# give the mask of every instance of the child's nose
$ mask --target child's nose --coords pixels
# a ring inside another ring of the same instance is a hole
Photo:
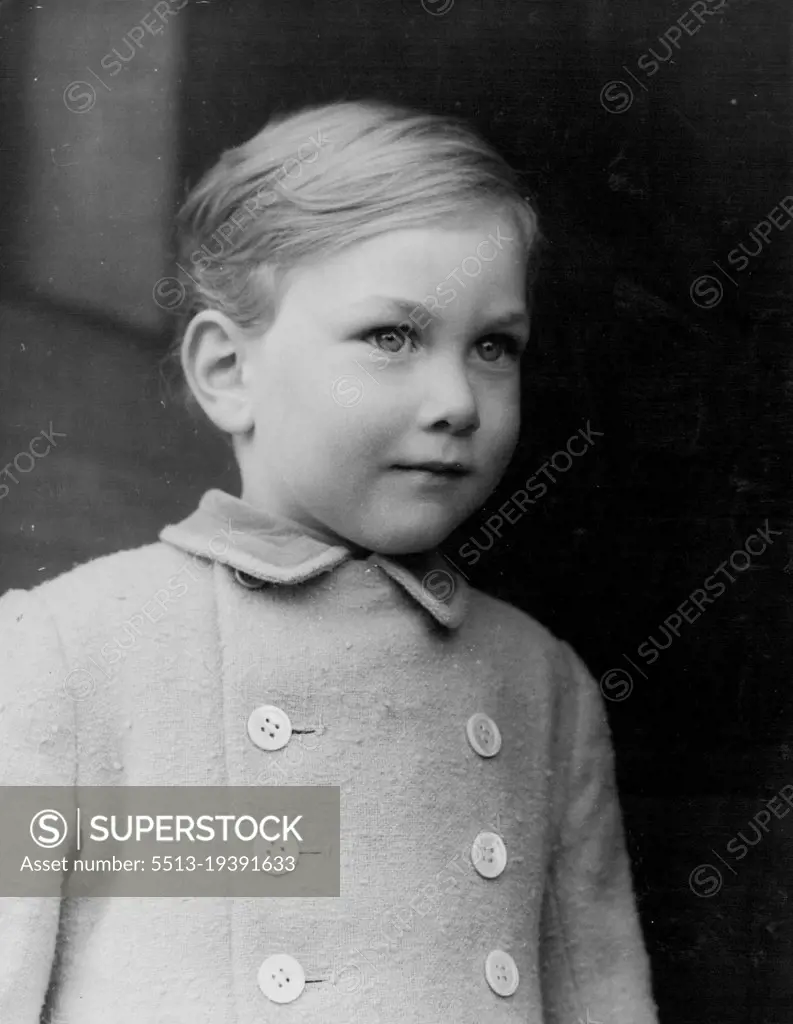
[[[458,366],[449,360],[439,360],[434,364],[428,363],[423,367],[421,375],[424,379],[424,401],[422,411],[423,426],[430,427],[443,423],[448,425],[455,433],[471,433],[478,429],[480,424],[478,401],[470,380],[464,367]]]

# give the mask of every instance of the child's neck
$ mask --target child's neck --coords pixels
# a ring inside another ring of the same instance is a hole
[[[343,546],[352,552],[354,558],[368,558],[372,552],[339,535],[334,534],[312,518],[311,523],[306,523],[286,514],[278,507],[277,503],[268,501],[267,496],[259,491],[254,492],[250,489],[243,486],[240,500],[256,511],[268,516],[291,523],[298,530],[320,541],[332,546]]]

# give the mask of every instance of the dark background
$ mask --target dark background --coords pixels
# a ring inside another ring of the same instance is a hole
[[[444,550],[476,585],[527,610],[578,649],[597,677],[618,666],[632,675],[631,695],[608,703],[636,888],[664,1023],[787,1024],[793,1019],[792,825],[785,817],[738,863],[725,847],[793,776],[790,601],[793,561],[790,526],[791,230],[776,228],[741,273],[726,258],[741,243],[755,253],[754,227],[793,190],[790,160],[790,21],[787,3],[735,0],[697,21],[685,5],[649,2],[454,0],[452,6],[415,0],[277,0],[191,1],[111,79],[100,62],[154,6],[134,0],[60,0],[57,4],[0,3],[3,145],[0,454],[5,465],[50,423],[67,437],[27,475],[0,501],[0,589],[31,586],[94,556],[152,541],[163,524],[186,516],[210,485],[238,493],[238,477],[225,444],[181,412],[160,364],[176,322],[153,302],[152,287],[172,272],[169,226],[177,202],[220,153],[258,131],[271,113],[332,99],[378,97],[468,117],[504,152],[536,198],[547,242],[524,390],[524,438],[512,469],[487,508],[450,539]],[[504,501],[587,421],[604,435],[470,569],[457,550]],[[719,598],[649,667],[635,651],[660,624],[765,522],[783,534],[734,581]],[[697,895],[688,879],[702,863],[719,868],[724,886],[711,896]],[[649,49],[667,56],[661,37],[681,17],[688,25],[668,61],[649,74]],[[63,91],[76,79],[94,84],[96,99],[88,110],[70,110]],[[692,298],[691,284],[705,273],[712,281]]]

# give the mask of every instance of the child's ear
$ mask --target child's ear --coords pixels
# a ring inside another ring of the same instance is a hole
[[[254,420],[244,370],[246,343],[244,332],[227,315],[215,310],[204,310],[193,318],[187,326],[181,348],[181,361],[185,377],[195,398],[211,421],[221,430],[230,434],[245,433],[254,427]]]

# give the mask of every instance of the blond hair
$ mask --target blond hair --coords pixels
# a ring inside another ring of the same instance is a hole
[[[304,108],[295,114],[274,116],[250,141],[226,151],[188,195],[178,215],[179,263],[187,274],[176,340],[166,359],[178,364],[183,331],[192,317],[204,309],[218,309],[243,328],[265,328],[276,318],[283,276],[300,263],[324,259],[351,245],[387,231],[460,221],[485,206],[504,208],[513,218],[528,258],[527,298],[531,290],[541,236],[533,204],[522,193],[516,173],[498,153],[464,121],[455,117],[427,113],[381,101],[348,101]]]

